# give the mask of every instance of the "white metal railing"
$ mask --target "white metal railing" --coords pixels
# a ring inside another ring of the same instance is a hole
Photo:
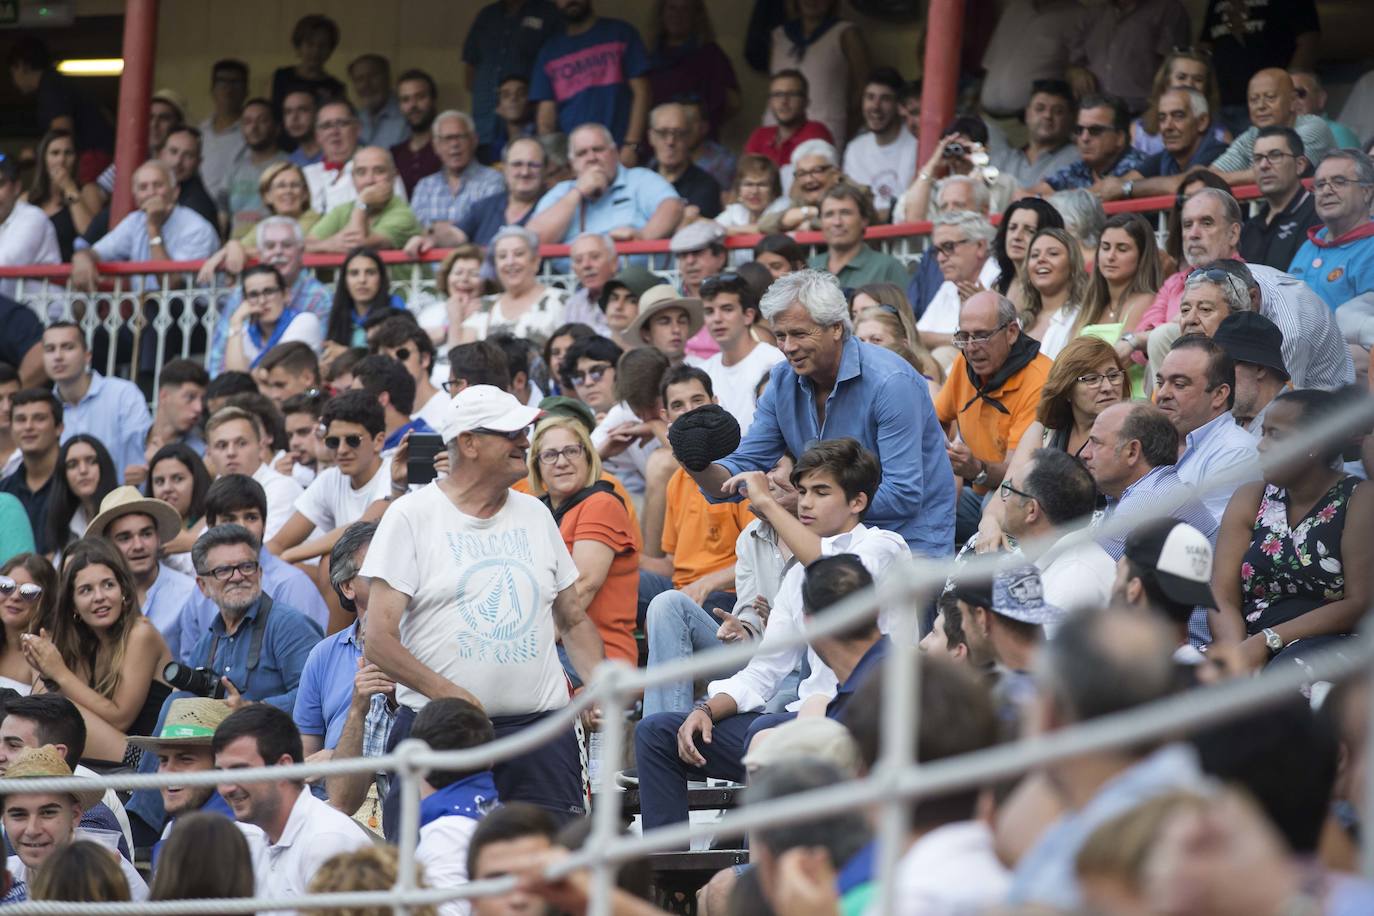
[[[1312,680],[1336,681],[1369,671],[1374,659],[1374,621],[1335,652],[1313,658],[1307,671],[1296,666],[1187,693],[1058,732],[920,766],[912,758],[913,736],[919,732],[918,673],[921,653],[911,649],[918,607],[946,581],[948,562],[914,558],[882,577],[875,587],[850,596],[774,647],[799,648],[818,636],[836,633],[887,608],[898,647],[883,668],[885,702],[880,762],[868,777],[729,812],[712,824],[682,823],[655,829],[637,837],[620,835],[616,771],[624,756],[624,711],[635,695],[647,687],[738,667],[755,653],[755,645],[723,647],[659,667],[639,671],[614,660],[604,663],[570,704],[530,728],[478,748],[435,753],[416,740],[405,741],[389,756],[233,771],[235,783],[382,771],[395,772],[401,789],[400,864],[396,887],[383,891],[301,897],[292,901],[244,899],[114,904],[34,902],[14,906],[13,913],[94,914],[232,913],[345,906],[391,906],[401,913],[411,906],[501,892],[513,886],[514,878],[473,883],[453,890],[417,888],[413,855],[418,838],[419,780],[428,769],[467,770],[525,753],[566,732],[585,709],[601,706],[603,759],[593,803],[591,833],[582,850],[547,871],[551,879],[582,867],[593,869],[592,914],[608,915],[616,868],[624,862],[710,834],[809,820],[861,806],[882,805],[879,824],[878,912],[890,912],[894,870],[907,833],[906,806],[893,803],[1018,775],[1033,767],[1098,750],[1170,736],[1278,702]],[[1261,460],[1265,468],[1305,457],[1315,444],[1345,440],[1374,421],[1374,399],[1364,399],[1308,431],[1304,438],[1272,449]],[[217,785],[222,778],[215,770],[197,773],[109,775],[95,780],[104,787],[122,789]],[[1166,516],[1191,495],[1181,491],[1129,517],[1112,516],[1094,533],[1120,535],[1149,518]],[[0,793],[90,789],[90,778],[0,780]],[[960,575],[990,576],[1000,561],[996,554],[971,558]],[[1364,821],[1374,824],[1374,766],[1366,774]],[[1032,560],[1057,540],[1057,533],[1023,543],[1022,551]],[[1366,843],[1360,856],[1364,876],[1374,880],[1374,843]],[[1210,481],[1222,486],[1244,482],[1245,471],[1235,471]],[[1374,719],[1369,727],[1369,753],[1374,757]]]

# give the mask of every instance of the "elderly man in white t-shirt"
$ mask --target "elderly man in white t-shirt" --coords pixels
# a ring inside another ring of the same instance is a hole
[[[958,324],[960,304],[969,296],[983,289],[991,289],[999,276],[1000,268],[991,254],[991,244],[995,236],[995,229],[983,215],[972,211],[952,211],[938,214],[933,221],[932,244],[926,256],[935,257],[944,280],[917,322],[921,342],[931,349],[950,345]]]
[[[542,414],[494,386],[478,385],[465,388],[450,404],[437,428],[448,450],[449,474],[395,501],[383,517],[360,574],[371,579],[366,632],[367,657],[397,682],[398,716],[387,745],[393,746],[409,734],[416,712],[432,699],[454,696],[478,704],[492,720],[497,738],[531,726],[569,703],[569,687],[554,644],[559,637],[578,675],[586,682],[604,657],[601,637],[584,611],[591,590],[583,583],[549,510],[533,497],[509,489],[527,474],[528,429]],[[496,765],[493,777],[502,800],[536,803],[564,819],[585,814],[585,790],[577,738],[571,728],[538,749]],[[395,834],[395,790],[383,811],[388,838]]]

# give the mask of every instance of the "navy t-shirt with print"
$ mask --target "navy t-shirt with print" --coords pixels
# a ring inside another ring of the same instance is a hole
[[[627,128],[632,99],[628,80],[646,75],[648,67],[647,55],[638,31],[628,23],[617,19],[599,18],[587,31],[577,35],[560,34],[548,40],[541,49],[532,71],[529,97],[532,102],[554,100],[558,108],[558,129],[567,134],[581,124],[593,122],[605,125],[620,144]]]

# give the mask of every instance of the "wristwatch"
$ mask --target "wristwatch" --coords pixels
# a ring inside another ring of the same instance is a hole
[[[1283,638],[1277,632],[1271,628],[1266,627],[1261,631],[1271,658],[1284,649],[1285,645]]]
[[[160,235],[155,236],[149,240],[149,244],[150,248],[156,246],[161,246],[164,244],[162,236]]]
[[[1123,196],[1128,199],[1132,197],[1132,193],[1134,182],[1133,180],[1125,180],[1122,185]]]
[[[989,478],[986,462],[980,462],[981,469],[978,475],[972,480],[972,484],[976,486],[986,486],[988,482]]]

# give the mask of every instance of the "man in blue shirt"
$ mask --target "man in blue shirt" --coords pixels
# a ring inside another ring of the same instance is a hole
[[[488,145],[503,141],[504,126],[497,115],[498,92],[502,82],[512,74],[529,75],[541,47],[561,29],[562,21],[555,5],[548,0],[500,0],[486,6],[477,14],[464,42],[462,57],[466,72],[466,87],[471,91],[472,116],[476,123],[481,145]]]
[[[899,355],[854,339],[845,298],[833,274],[807,269],[775,280],[760,304],[788,361],[774,366],[747,435],[734,452],[699,470],[687,469],[710,501],[739,498],[721,495],[721,485],[733,475],[750,470],[768,471],[785,450],[799,456],[814,441],[850,436],[878,456],[884,474],[865,521],[901,535],[914,553],[932,557],[948,557],[954,543],[954,481],[943,433],[923,378]]]
[[[240,525],[261,543],[264,534],[266,514],[266,495],[261,485],[247,475],[232,474],[219,477],[206,493],[205,516],[206,526]],[[259,553],[262,590],[280,605],[295,608],[323,629],[330,619],[330,612],[314,583],[300,570],[274,556],[264,546]],[[190,662],[189,653],[208,629],[217,612],[214,602],[198,589],[182,611],[180,641],[183,652],[178,661]]]
[[[569,153],[575,178],[561,182],[548,191],[539,202],[528,225],[547,244],[568,243],[584,232],[605,233],[615,240],[658,239],[671,237],[681,219],[685,204],[668,181],[653,170],[623,166],[618,160],[615,143],[609,131],[599,123],[586,123],[576,128],[569,137]]]
[[[1073,132],[1080,158],[1069,166],[1049,176],[1032,188],[1032,192],[1046,196],[1055,191],[1092,188],[1099,180],[1109,177],[1124,178],[1128,173],[1139,170],[1145,158],[1129,144],[1130,115],[1126,105],[1119,99],[1107,96],[1091,96],[1082,100]]]
[[[464,242],[456,227],[467,215],[475,202],[505,191],[506,183],[500,172],[476,161],[477,135],[472,118],[462,111],[448,110],[436,115],[432,130],[432,144],[441,163],[441,170],[420,179],[411,197],[411,207],[416,217],[425,228],[425,236],[432,247],[451,247]]]
[[[70,321],[59,321],[50,325],[43,334],[43,359],[46,373],[55,383],[54,391],[63,403],[63,443],[80,432],[92,435],[103,443],[113,459],[119,480],[123,481],[126,468],[144,466],[146,437],[152,422],[146,399],[137,386],[127,380],[105,377],[89,368],[90,356],[85,337],[78,325]]]
[[[1174,88],[1161,95],[1158,104],[1159,131],[1164,145],[1163,149],[1145,158],[1141,164],[1121,177],[1110,176],[1101,178],[1093,187],[1094,193],[1104,200],[1147,197],[1174,193],[1177,188],[1177,178],[1194,169],[1208,166],[1226,150],[1227,145],[1216,137],[1206,96],[1194,89]]]
[[[1317,168],[1313,189],[1316,212],[1323,225],[1308,230],[1308,240],[1297,252],[1288,270],[1290,274],[1308,283],[1333,311],[1345,303],[1374,289],[1374,222],[1369,218],[1374,202],[1374,163],[1362,151],[1341,149],[1330,152]]]
[[[538,104],[536,117],[538,133],[544,135],[560,131],[569,135],[576,126],[591,122],[607,126],[616,144],[621,145],[620,161],[628,167],[638,164],[637,146],[644,141],[651,96],[648,58],[637,28],[622,20],[596,17],[590,0],[556,0],[566,31],[547,40],[541,48],[532,71],[530,99]]]
[[[384,411],[386,436],[382,446],[382,457],[387,457],[398,447],[407,433],[430,433],[435,432],[423,418],[412,418],[416,387],[415,380],[401,363],[390,357],[374,353],[359,361],[352,370],[353,382],[352,389],[364,391],[377,399]]]

